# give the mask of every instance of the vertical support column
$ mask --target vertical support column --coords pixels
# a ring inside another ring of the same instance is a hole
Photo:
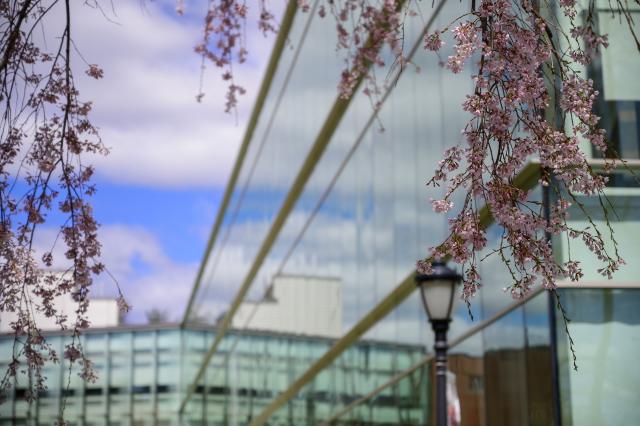
[[[447,379],[447,334],[450,320],[436,320],[430,321],[435,334],[435,342],[434,346],[435,352],[436,399],[436,426],[447,426],[447,397],[446,393]]]
[[[554,423],[555,426],[561,426],[562,424],[560,396],[560,388],[559,377],[558,358],[557,329],[555,309],[555,299],[556,295],[552,293],[557,290],[547,291],[550,335],[550,345],[552,392],[552,399]]]
[[[11,403],[12,405],[11,414],[12,422],[12,426],[16,426],[16,406],[18,397],[17,392],[17,375],[13,375],[13,386],[12,393],[13,395]],[[59,413],[59,409],[58,407],[58,411]]]
[[[86,424],[86,398],[87,380],[81,380],[81,384],[78,390],[80,401],[80,425],[85,426]],[[83,340],[82,344],[86,355],[90,350],[88,343],[88,339],[85,333],[78,338]]]
[[[315,385],[316,381],[314,380],[308,385],[305,397],[306,403],[305,409],[306,419],[306,423],[308,426],[312,426],[317,424],[315,418],[315,400],[314,402]],[[308,359],[313,359],[313,343],[308,340],[305,340],[305,345],[308,352],[307,353]]]
[[[202,376],[202,403],[200,415],[202,420],[202,424],[207,424],[207,391],[208,385],[207,378],[209,371],[209,367],[212,363],[209,363]],[[205,332],[206,333],[202,333],[202,339],[205,348],[209,343],[209,334]]]
[[[422,407],[422,424],[427,425],[431,424],[430,417],[431,419],[431,413],[430,404],[432,400],[432,385],[430,379],[432,377],[431,370],[432,363],[427,363],[422,366],[420,376],[420,380],[423,381],[421,389],[424,391],[421,393],[419,402]]]
[[[60,337],[59,342],[58,354],[60,354],[59,370],[59,382],[58,397],[57,412],[58,420],[62,420],[60,418],[65,396],[64,392],[66,388],[65,383],[65,364],[66,362],[64,356],[64,343],[65,335],[61,333]],[[14,417],[15,419],[15,412]]]
[[[185,353],[186,351],[186,335],[189,331],[185,328],[180,327],[179,332],[179,337],[178,360],[178,376],[176,385],[177,401],[178,405],[176,406],[179,424],[183,424],[183,420],[184,412],[180,410],[179,405],[182,400],[183,392],[183,387],[186,387],[186,384],[184,383],[185,377],[184,371],[185,367],[186,357]]]
[[[152,402],[153,418],[153,422],[154,426],[157,425],[158,419],[158,335],[159,331],[154,329],[153,334],[152,361],[152,377],[153,382],[150,387]]]
[[[103,402],[105,417],[105,424],[109,426],[110,422],[110,411],[111,399],[110,395],[111,381],[111,359],[112,355],[111,346],[111,332],[107,332],[105,336],[106,341],[105,344],[105,369],[104,376],[105,374],[105,379],[103,387]]]
[[[129,335],[130,342],[129,347],[129,366],[128,370],[129,372],[128,395],[128,408],[129,420],[128,424],[133,426],[134,420],[134,396],[133,392],[134,388],[134,375],[135,369],[134,365],[135,361],[134,340],[134,332],[132,331]]]
[[[230,421],[229,406],[231,401],[232,395],[232,391],[230,381],[230,370],[231,356],[231,352],[228,352],[228,355],[225,357],[225,361],[223,365],[224,371],[224,384],[223,388],[225,389],[224,397],[223,410],[224,426],[228,426]]]
[[[561,426],[562,422],[560,400],[560,386],[559,381],[557,332],[555,298],[559,296],[555,293],[558,291],[554,289],[547,292],[548,302],[548,314],[550,338],[551,373],[552,387],[552,398],[554,425]],[[548,225],[550,221],[551,198],[550,187],[553,183],[553,177],[548,169],[542,169],[542,176],[546,175],[550,185],[542,186],[542,197],[544,217]],[[552,245],[552,235],[547,231],[545,236],[548,244]]]
[[[292,354],[292,341],[291,337],[288,337],[286,341],[287,341],[287,375],[288,381],[285,386],[289,386],[295,379],[295,374],[294,370],[296,361],[297,361]],[[287,417],[289,426],[295,426],[294,420],[294,403],[292,398],[287,403]]]
[[[38,397],[35,402],[35,413],[33,421],[35,426],[38,426],[40,423],[39,418],[40,420],[40,409],[41,397],[42,399],[43,395],[38,395]]]

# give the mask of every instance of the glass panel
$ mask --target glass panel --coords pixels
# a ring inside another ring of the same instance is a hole
[[[575,344],[577,355],[578,371],[572,371],[572,357],[569,351],[562,318],[558,318],[558,335],[561,337],[559,359],[561,367],[561,398],[563,413],[563,425],[578,425],[582,426],[635,424],[640,416],[640,408],[637,391],[640,380],[640,369],[636,368],[637,354],[640,350],[640,289],[563,289],[560,294],[563,305],[571,321],[569,329]]]
[[[519,308],[497,322],[484,332],[485,355],[484,366],[487,424],[497,426],[502,425],[527,424],[528,419],[525,341],[522,308]]]
[[[449,395],[447,396],[450,415],[453,424],[464,426],[483,426],[487,424],[485,420],[486,415],[485,400],[485,367],[483,355],[483,345],[482,334],[478,333],[465,341],[460,345],[451,349],[448,356],[448,368],[449,372],[447,378]],[[436,404],[435,388],[432,389],[431,403]]]
[[[543,292],[529,301],[524,306],[524,315],[526,346],[526,372],[529,419],[529,426],[546,426],[552,424],[553,415],[552,368],[550,343],[549,316],[549,300],[550,294]]]
[[[283,201],[295,176],[327,115],[328,111],[337,95],[336,86],[342,64],[335,59],[336,31],[327,31],[325,20],[318,19],[316,14],[297,14],[290,37],[294,44],[294,49],[284,49],[279,65],[275,83],[267,98],[266,105],[252,139],[247,159],[243,165],[233,199],[225,216],[217,243],[207,262],[207,271],[192,317],[214,323],[225,307],[220,301],[229,303],[247,273],[256,253]],[[287,75],[297,48],[302,48],[291,75]],[[304,42],[300,41],[303,29],[309,21],[309,34]],[[277,99],[286,82],[285,95],[276,106]],[[258,279],[261,284],[269,281],[270,277],[261,274]],[[256,287],[252,295],[257,296],[264,289]],[[286,164],[286,167],[274,167],[273,164]]]
[[[609,11],[597,13],[600,31],[608,35],[610,45],[589,65],[588,74],[594,81],[594,87],[600,94],[594,106],[595,112],[601,119],[599,125],[606,130],[608,147],[607,157],[640,158],[640,81],[637,77],[640,73],[640,55],[636,54],[637,49],[625,18]],[[616,173],[611,176],[609,186],[637,186],[636,178],[628,173]],[[634,26],[636,34],[640,34],[640,13],[633,12]],[[594,155],[601,158],[602,154],[594,149]]]
[[[604,89],[604,100],[609,101],[631,101],[636,102],[640,100],[640,80],[638,76],[640,72],[640,55],[635,54],[637,50],[637,46],[629,28],[626,17],[619,13],[613,13],[609,10],[598,13],[600,32],[608,35],[609,46],[602,53],[602,62]],[[636,35],[640,34],[640,12],[630,12],[631,18],[631,26]]]

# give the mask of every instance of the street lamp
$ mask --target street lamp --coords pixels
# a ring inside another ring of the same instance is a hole
[[[437,261],[432,263],[432,273],[427,275],[416,275],[415,280],[420,290],[423,303],[435,334],[435,343],[434,347],[436,355],[435,360],[436,382],[436,426],[447,426],[446,376],[447,370],[447,333],[455,300],[457,299],[456,288],[462,279],[461,275],[446,266],[445,262]]]

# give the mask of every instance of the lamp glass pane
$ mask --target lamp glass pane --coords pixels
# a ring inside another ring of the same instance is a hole
[[[423,300],[427,309],[430,320],[446,319],[450,316],[451,309],[450,305],[452,300],[451,292],[454,291],[455,285],[449,280],[435,280],[426,282],[421,285]]]

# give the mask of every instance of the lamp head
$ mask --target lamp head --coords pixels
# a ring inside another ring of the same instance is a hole
[[[445,262],[439,261],[432,262],[432,273],[427,275],[418,274],[415,278],[416,284],[420,289],[421,295],[426,312],[430,321],[435,321],[450,320],[456,298],[456,287],[462,281],[462,276],[452,269],[446,266]]]

